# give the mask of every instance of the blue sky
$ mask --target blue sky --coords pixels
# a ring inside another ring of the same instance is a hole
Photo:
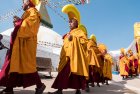
[[[115,50],[119,49],[123,47],[125,48],[128,47],[133,40],[134,38],[134,29],[133,27],[135,22],[139,22],[140,20],[140,0],[90,0],[90,3],[85,5],[81,5],[77,6],[81,14],[81,22],[86,26],[88,31],[88,35],[91,35],[93,32],[96,36],[98,41],[102,43],[106,44],[109,50]],[[52,11],[51,9],[47,7],[49,14],[51,18],[52,23],[54,27],[53,30],[62,35],[69,31],[68,23],[66,22]],[[22,4],[22,0],[1,0],[0,12],[0,16],[4,15],[4,14],[13,9],[15,9],[20,8]],[[2,22],[0,22],[0,32],[1,32],[9,28],[13,27],[12,22],[12,17]],[[61,9],[57,9],[59,13],[67,18],[67,15],[61,13]],[[17,14],[19,17],[23,11]]]

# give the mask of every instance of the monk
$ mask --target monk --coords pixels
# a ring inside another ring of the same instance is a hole
[[[15,26],[14,30],[11,35],[10,46],[10,48],[8,52],[7,53],[4,64],[0,73],[0,86],[3,86],[7,88],[0,93],[3,94],[14,94],[13,89],[15,87],[21,87],[21,86],[25,88],[30,86],[35,85],[37,86],[35,93],[36,94],[42,94],[46,87],[41,81],[41,80],[37,72],[36,65],[36,55],[37,39],[37,35],[40,24],[40,15],[36,8],[35,9],[35,4],[34,0],[24,0],[23,3],[23,10],[25,11],[21,18],[17,17],[14,17],[14,26]]]
[[[123,80],[128,78],[129,68],[129,61],[125,53],[124,47],[123,49],[122,47],[120,51],[121,53],[121,54],[119,58],[119,63],[120,75],[121,75]]]
[[[50,92],[47,94],[63,94],[62,91],[64,89],[70,88],[72,89],[76,89],[76,93],[74,94],[81,94],[80,88],[81,89],[85,89],[86,81],[87,76],[88,78],[88,66],[86,54],[87,45],[86,40],[87,42],[87,37],[83,30],[79,28],[78,27],[79,21],[77,17],[77,14],[76,14],[73,16],[69,17],[69,20],[70,32],[68,32],[64,37],[63,35],[64,42],[61,50],[60,59],[58,70],[58,74],[52,86],[52,88],[58,89],[58,90],[54,92]],[[65,6],[69,6],[77,10],[75,6],[70,4]]]
[[[128,49],[129,57],[129,74],[131,77],[135,74],[136,77],[138,74],[138,61],[136,57],[134,55],[131,49],[129,51]]]
[[[92,73],[91,71],[92,74],[92,76],[93,77],[89,77],[91,82],[92,82],[91,86],[94,87],[94,82],[96,82],[98,87],[100,87],[100,84],[98,83],[102,82],[103,84],[103,70],[102,72],[103,68],[103,65],[104,61],[103,56],[98,48],[97,43],[97,42],[96,38],[94,34],[93,33],[90,37],[90,41],[89,39],[87,47],[88,49],[90,58],[89,56],[89,64],[93,66],[91,67],[89,67],[89,74],[92,69]],[[91,53],[91,48],[92,50],[92,55],[90,55]],[[97,56],[97,61],[96,59]],[[88,76],[91,76],[91,74],[90,75]]]
[[[98,56],[97,55],[99,54],[95,53],[94,49],[95,51],[95,47],[97,47],[96,42],[96,38],[94,34],[93,33],[90,37],[90,39],[88,41],[87,46],[88,54],[89,68],[89,80],[87,81],[86,88],[86,92],[89,92],[90,91],[89,86],[89,82],[90,84],[91,82],[93,87],[94,85],[95,80],[96,82],[95,77],[98,79],[99,79],[96,74],[98,74],[97,71],[98,68],[99,70],[100,66],[98,59]],[[97,82],[99,86],[99,82],[97,80]]]
[[[100,50],[101,48],[101,52],[104,57],[104,62],[103,71],[103,75],[106,85],[109,85],[108,80],[112,80],[112,69],[113,61],[112,57],[107,51],[107,49],[105,45],[103,44],[99,44],[98,46]]]

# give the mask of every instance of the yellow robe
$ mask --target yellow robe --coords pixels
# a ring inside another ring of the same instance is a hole
[[[125,56],[124,56],[120,59],[119,63],[120,73],[121,76],[128,76],[128,73],[125,68],[126,64],[129,69],[129,61],[127,57]]]
[[[37,71],[36,68],[36,56],[37,40],[37,35],[40,24],[40,15],[38,11],[34,8],[28,8],[30,9],[26,10],[22,16],[23,21],[17,33],[17,35],[15,41],[13,45],[12,54],[10,64],[10,72],[17,72],[23,74],[29,73],[33,73]]]
[[[129,68],[133,71],[131,72],[135,72],[134,63],[134,59],[137,58],[133,55],[129,57],[129,60],[133,61],[132,62],[132,66]],[[130,63],[130,62],[129,61],[129,63]]]
[[[108,54],[105,54],[104,59],[103,73],[103,76],[111,80],[112,78],[112,67],[113,63],[112,56]]]
[[[103,72],[103,68],[104,62],[102,57],[101,59],[102,55],[97,46],[97,44],[94,40],[92,45],[94,46],[92,46],[94,51],[97,56],[97,57],[99,64],[100,67],[95,67],[94,71],[95,69],[95,71],[100,73],[101,76]]]
[[[87,45],[88,53],[88,57],[89,65],[94,65],[92,66],[100,67],[98,60],[97,55],[94,50],[94,42],[91,40],[89,40]]]
[[[60,61],[58,69],[59,73],[62,70],[67,63],[68,62],[69,62],[68,60],[70,59],[70,65],[71,73],[78,75],[85,76],[87,77],[88,75],[88,70],[87,55],[87,39],[86,34],[80,29],[79,28],[72,30],[70,33],[71,36],[72,34],[72,41],[69,41],[67,35],[64,39],[64,43],[61,51],[60,57]]]

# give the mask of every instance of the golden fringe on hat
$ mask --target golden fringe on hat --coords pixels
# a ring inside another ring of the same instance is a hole
[[[90,37],[90,39],[95,40],[93,41],[97,42],[96,37],[93,33]]]
[[[80,13],[76,7],[72,4],[68,4],[66,5],[62,8],[62,12],[67,14],[69,18],[69,20],[72,19],[72,18],[77,20],[79,25],[80,23]]]
[[[121,53],[125,53],[125,49],[123,48],[121,48],[120,51]]]
[[[40,3],[40,0],[28,0],[31,2],[36,6],[37,5]]]
[[[84,32],[87,36],[88,34],[86,27],[82,24],[81,24],[77,27],[80,28],[83,32],[84,30]]]
[[[128,52],[129,54],[133,53],[131,49],[129,49]]]
[[[107,47],[103,44],[102,43],[98,45],[98,47],[100,51],[105,50],[107,50]]]

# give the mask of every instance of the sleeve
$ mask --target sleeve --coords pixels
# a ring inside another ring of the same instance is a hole
[[[83,44],[87,43],[88,40],[86,34],[85,35],[84,31],[80,30],[78,31],[80,32],[78,36],[79,38],[80,43]]]
[[[29,13],[27,13],[27,16],[23,21],[19,30],[18,35],[20,37],[27,38],[25,37],[30,37],[34,35],[34,31],[36,31],[36,29],[38,26],[36,25],[40,24],[40,18],[37,11],[35,9],[31,9],[33,10],[29,11]]]
[[[37,21],[38,19],[38,12],[36,10],[32,10],[32,12],[31,10],[29,16],[25,19],[23,20],[22,27],[26,27],[25,28],[28,26],[29,27],[33,26]]]

